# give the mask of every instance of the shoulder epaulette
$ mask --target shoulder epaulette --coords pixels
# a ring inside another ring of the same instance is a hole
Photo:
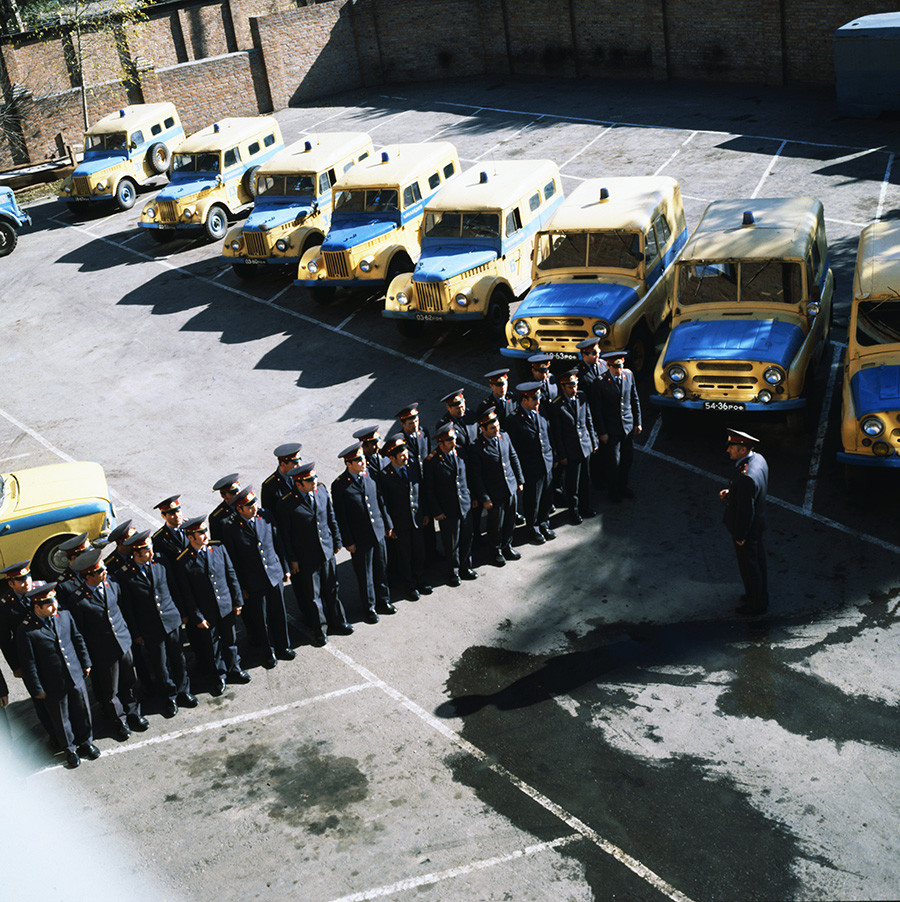
[[[439,453],[439,449],[435,449],[435,450],[431,452],[427,455],[426,460],[431,460],[436,457]]]
[[[181,560],[182,557],[188,552],[193,550],[191,546],[189,544],[189,546],[182,550],[177,557],[176,560]]]
[[[263,485],[265,485],[269,483],[274,479],[276,478],[276,474],[272,473],[263,481]]]
[[[163,532],[164,527],[165,526],[161,527],[153,534],[152,538],[154,539],[158,536]]]
[[[212,540],[208,543],[209,545],[210,546],[221,546],[222,542],[219,540]]]

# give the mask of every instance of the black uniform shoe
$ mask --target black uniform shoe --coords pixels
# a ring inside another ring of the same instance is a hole
[[[376,605],[376,612],[381,615],[386,615],[395,614],[397,609],[392,603],[387,603],[383,604]]]
[[[179,693],[177,697],[177,702],[181,707],[188,708],[194,708],[199,704],[198,700],[194,695],[189,692],[185,692],[183,693]]]
[[[509,561],[515,561],[521,559],[521,554],[517,551],[511,547],[507,547],[502,550],[503,556]]]
[[[583,517],[576,511],[571,512],[571,522],[575,525],[580,525],[583,521]]]
[[[556,538],[556,534],[551,528],[542,526],[540,531],[546,540],[552,540]]]
[[[494,565],[500,567],[505,566],[506,560],[502,553],[498,551],[495,555],[493,559]]]
[[[410,589],[406,597],[410,601],[414,602],[420,600],[420,592],[414,588]]]
[[[597,512],[593,509],[587,509],[581,512],[584,518],[592,518],[597,516]]]
[[[89,760],[95,760],[100,757],[101,753],[99,748],[91,742],[87,742],[77,747],[77,751],[78,755]]]
[[[311,638],[312,645],[316,647],[322,647],[326,645],[328,641],[327,636],[323,633],[319,633],[317,634],[313,634]]]
[[[118,742],[126,741],[131,735],[131,731],[127,725],[123,721],[118,721],[113,732],[113,736]]]
[[[462,579],[469,580],[474,580],[478,578],[478,573],[473,569],[470,568],[465,570],[461,571],[460,576]]]
[[[221,696],[225,692],[226,684],[225,677],[219,676],[213,679],[213,684],[210,691],[212,696],[217,697]]]
[[[375,611],[367,611],[363,618],[366,623],[371,624],[377,624],[380,619],[378,615]]]
[[[162,706],[162,713],[164,717],[170,718],[175,716],[178,711],[178,706],[175,699],[170,699],[165,700]]]
[[[70,751],[66,751],[66,766],[71,769],[79,767],[81,762],[79,756],[76,751],[72,750]]]
[[[333,627],[329,627],[329,633],[339,635],[348,636],[354,633],[354,626],[348,622],[344,622]]]
[[[237,684],[248,684],[251,680],[251,675],[242,668],[237,668],[227,673],[227,682]]]
[[[461,583],[460,577],[457,575],[453,575],[448,578],[447,583],[448,587],[459,587]]]
[[[134,731],[143,732],[149,728],[149,721],[143,716],[139,714],[128,714],[126,719],[129,727]]]
[[[516,526],[522,526],[526,524],[526,518],[522,514],[517,512],[516,515],[516,521],[515,519]]]
[[[288,661],[293,660],[297,657],[295,649],[290,648],[284,648],[286,649],[276,650],[276,657],[281,660]]]
[[[425,584],[417,587],[418,591],[421,595],[429,595],[433,593],[433,588],[431,585]]]
[[[531,535],[530,540],[532,544],[537,545],[542,545],[547,541],[545,536],[538,530],[535,530]]]
[[[264,668],[269,669],[273,669],[277,664],[277,660],[275,655],[270,652],[269,655],[264,657],[261,663]]]

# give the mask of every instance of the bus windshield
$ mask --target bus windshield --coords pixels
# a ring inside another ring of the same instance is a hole
[[[678,264],[677,286],[679,302],[686,305],[702,303],[723,302],[759,303],[774,302],[796,304],[803,300],[802,271],[799,263],[772,259],[759,261],[689,261]]]
[[[428,213],[425,218],[424,237],[435,238],[500,238],[500,217],[498,213],[480,212],[464,212],[440,212]]]
[[[175,154],[173,168],[175,172],[219,172],[220,168],[219,153],[207,152],[204,153],[184,154]]]
[[[858,344],[862,346],[870,346],[882,344],[895,344],[900,343],[900,297],[883,300],[872,300],[859,302],[857,310],[857,318],[856,339]]]
[[[614,269],[637,270],[644,259],[640,249],[640,233],[622,230],[606,230],[593,232],[543,232],[539,237],[538,270],[545,271],[583,267],[602,269]]]
[[[85,135],[85,150],[118,150],[125,149],[127,145],[127,134],[124,132],[117,132],[108,134],[90,135]]]
[[[340,191],[337,196],[334,205],[335,212],[364,213],[393,212],[399,211],[398,200],[398,189],[374,188],[372,189],[357,189]]]
[[[314,187],[316,180],[315,174],[305,174],[275,175],[260,175],[257,180],[257,196],[261,197],[267,195],[273,197],[310,197],[314,195]]]

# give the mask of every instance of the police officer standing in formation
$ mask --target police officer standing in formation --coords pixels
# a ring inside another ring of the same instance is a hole
[[[380,452],[381,438],[380,432],[377,426],[370,426],[353,432],[353,438],[362,443],[362,450],[366,461],[367,473],[371,479],[375,481],[376,485],[380,484],[381,472],[388,463],[381,456]]]
[[[125,546],[125,541],[137,532],[132,520],[130,519],[117,525],[109,534],[107,538],[107,544],[115,544],[115,548],[111,554],[107,556],[104,562],[107,572],[111,577],[132,561],[132,556]]]
[[[56,596],[58,607],[68,608],[70,598],[83,584],[82,575],[73,570],[71,566],[72,561],[82,553],[90,548],[89,534],[85,532],[59,544],[58,548],[65,553],[68,563],[56,584]]]
[[[484,376],[488,381],[491,390],[482,403],[481,407],[493,406],[497,413],[501,429],[505,431],[508,418],[512,416],[516,408],[515,400],[508,394],[509,378],[509,368],[501,368],[488,373]]]
[[[224,526],[224,542],[236,570],[244,602],[243,619],[252,643],[263,650],[263,667],[270,668],[276,666],[277,659],[292,660],[297,656],[290,644],[283,585],[289,581],[289,572],[273,514],[261,509],[251,486],[247,486],[234,497],[235,518]]]
[[[194,708],[198,702],[191,689],[182,647],[180,630],[183,620],[187,619],[175,604],[170,588],[166,568],[154,560],[153,544],[148,530],[132,535],[125,544],[133,553],[132,563],[121,570],[118,577],[123,589],[120,607],[135,643],[142,651],[151,676],[154,689],[162,699],[162,711],[165,717],[174,717],[179,707]]]
[[[434,591],[425,578],[425,551],[424,530],[431,523],[425,509],[423,483],[423,476],[417,461],[412,460],[402,433],[388,438],[381,452],[391,463],[383,470],[380,487],[393,529],[392,539],[397,553],[396,564],[406,588],[408,600],[417,601],[422,594],[429,595]]]
[[[100,750],[94,745],[90,706],[85,679],[90,673],[92,664],[87,647],[70,614],[58,608],[54,582],[30,590],[27,596],[33,605],[33,612],[17,630],[16,641],[24,682],[32,698],[44,700],[59,745],[65,752],[67,765],[71,768],[79,767],[81,756],[93,761],[100,756]]]
[[[358,586],[360,599],[371,622],[377,622],[377,611],[387,612],[387,606],[391,604],[388,583],[386,538],[391,533],[392,525],[376,482],[369,476],[361,442],[357,441],[342,451],[339,456],[344,462],[346,470],[332,482],[332,500],[343,544],[350,553]],[[353,627],[348,624],[338,629],[343,634],[353,633]]]
[[[180,495],[174,495],[156,504],[155,508],[159,510],[165,522],[154,534],[152,538],[154,548],[162,563],[171,568],[182,551],[188,547],[188,540],[183,528],[184,518],[181,510]]]
[[[206,667],[213,680],[212,695],[218,696],[224,693],[226,682],[246,684],[252,679],[243,668],[237,646],[236,618],[242,611],[242,596],[236,573],[226,549],[220,542],[209,542],[208,520],[201,516],[187,521],[184,527],[190,546],[180,554],[176,562],[175,573],[184,610],[203,638],[202,645]]]
[[[6,680],[0,669],[0,721],[3,725],[0,729],[0,749],[3,741],[9,741],[11,735],[6,711],[9,701],[9,692]]]
[[[453,424],[448,422],[439,428],[436,436],[437,448],[426,461],[424,471],[427,505],[438,524],[448,568],[448,586],[459,587],[461,579],[474,580],[478,574],[472,567],[471,556],[473,533],[473,501],[468,483],[466,462],[458,452],[456,445],[456,432]]]
[[[345,633],[349,625],[340,600],[335,555],[343,544],[331,499],[324,485],[318,483],[315,460],[293,468],[289,473],[295,488],[279,502],[278,522],[283,535],[293,586],[314,645],[322,646],[328,643],[326,631],[329,627],[336,632]],[[367,622],[378,622],[378,613],[368,613],[366,617]]]
[[[507,434],[501,432],[498,416],[492,407],[479,418],[481,435],[472,447],[468,460],[473,491],[487,513],[487,541],[492,550],[493,562],[496,566],[504,566],[506,562],[520,559],[520,553],[511,547],[515,524],[517,495],[523,488],[524,481],[518,457]]]
[[[558,379],[563,393],[552,403],[551,429],[558,464],[565,467],[565,492],[573,524],[580,524],[584,517],[594,517],[596,513],[591,506],[590,496],[591,486],[589,463],[590,458],[597,448],[597,440],[591,415],[586,400],[578,391],[577,371],[572,368]]]
[[[83,574],[85,583],[71,598],[71,613],[88,649],[92,661],[91,680],[95,695],[105,716],[114,727],[113,736],[121,742],[129,738],[132,729],[144,732],[150,725],[142,715],[140,705],[135,695],[136,677],[132,653],[132,638],[119,605],[120,586],[107,578],[107,568],[101,559],[102,549],[90,549],[73,560],[72,568]]]
[[[608,369],[605,361],[599,355],[599,338],[592,337],[581,341],[576,346],[582,356],[577,368],[577,374],[582,391],[589,400],[591,387]]]
[[[418,464],[419,470],[424,476],[425,462],[429,455],[430,445],[428,432],[420,427],[419,408],[418,402],[413,402],[398,412],[396,416],[401,425],[403,437],[409,451],[411,461]],[[434,560],[437,555],[436,536],[434,522],[424,528],[425,553],[428,560]]]
[[[302,448],[302,443],[291,442],[280,445],[273,452],[277,459],[277,469],[265,479],[261,485],[260,496],[262,507],[273,515],[277,516],[278,502],[293,490],[293,484],[288,474],[293,469],[299,464],[301,459],[299,453]]]
[[[625,367],[626,351],[613,351],[602,355],[609,368],[593,386],[592,391],[597,420],[594,425],[603,449],[609,500],[617,504],[623,498],[633,498],[634,494],[627,483],[634,452],[634,438],[642,432],[641,411],[634,374]]]
[[[542,412],[545,417],[549,417],[551,412],[550,403],[559,396],[559,387],[551,380],[550,367],[553,357],[548,354],[538,353],[527,358],[532,370],[532,381],[537,381],[540,385],[538,394],[541,401]]]
[[[764,535],[766,528],[766,505],[768,474],[767,461],[754,449],[759,440],[743,432],[731,429],[727,433],[727,452],[734,465],[728,488],[722,489],[718,494],[725,504],[723,521],[732,539],[745,592],[742,602],[736,611],[739,615],[753,617],[765,614],[768,605],[767,567],[764,543]]]
[[[456,436],[456,444],[457,452],[466,458],[470,448],[476,437],[477,428],[467,410],[464,389],[458,389],[443,397],[440,401],[446,405],[446,412],[438,421],[435,427],[435,435],[446,422],[453,425]]]
[[[213,491],[218,491],[223,499],[209,515],[209,530],[211,539],[215,541],[222,541],[223,536],[226,525],[233,521],[236,516],[233,506],[234,499],[240,490],[239,474],[232,473],[218,480],[213,487]]]
[[[518,456],[524,480],[524,486],[521,497],[522,510],[531,542],[540,545],[557,536],[549,524],[551,497],[550,489],[555,462],[548,423],[540,413],[540,394],[541,384],[537,382],[525,382],[516,386],[519,402],[516,412],[507,420],[506,429]]]

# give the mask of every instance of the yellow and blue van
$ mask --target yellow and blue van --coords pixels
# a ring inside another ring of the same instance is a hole
[[[582,183],[564,200],[537,237],[532,273],[533,285],[506,327],[507,346],[500,351],[506,357],[523,358],[542,352],[561,359],[580,359],[576,344],[590,337],[598,337],[601,351],[629,348],[631,369],[642,371],[651,358],[655,338],[671,316],[675,263],[688,238],[680,188],[674,178],[656,177],[593,178]]]
[[[184,140],[185,134],[175,106],[170,102],[129,105],[100,119],[84,133],[84,157],[71,175],[63,180],[58,197],[72,205],[114,201],[121,211],[134,207],[138,188],[157,176],[167,172],[173,154]]]
[[[422,254],[413,272],[400,275],[391,281],[386,294],[384,316],[395,320],[401,333],[409,335],[418,332],[424,322],[438,322],[449,325],[483,321],[492,335],[502,335],[512,302],[531,286],[531,260],[536,235],[564,198],[557,165],[550,160],[514,160],[472,167],[443,189],[426,205],[421,238]]]
[[[385,288],[399,273],[411,271],[420,254],[419,231],[425,206],[448,180],[459,174],[457,149],[450,142],[423,142],[391,145],[383,149],[380,154],[358,164],[340,177],[334,187],[336,193],[330,230],[321,246],[310,248],[301,258],[295,283],[308,289],[315,300],[323,303],[332,299],[337,288]]]
[[[838,459],[849,467],[900,467],[900,221],[872,223],[860,235],[849,324],[843,383],[841,434],[843,451],[838,453]]]
[[[335,132],[310,135],[286,148],[260,167],[256,175],[255,203],[246,221],[226,234],[222,255],[231,263],[236,274],[243,278],[254,278],[265,264],[289,266],[294,274],[302,253],[311,247],[321,245],[330,225],[334,183],[357,163],[369,158],[374,151],[370,135],[360,132]]]
[[[677,263],[672,328],[654,372],[655,393],[650,399],[666,413],[685,410],[785,414],[791,425],[799,425],[804,419],[815,370],[830,336],[834,279],[829,263],[822,202],[812,197],[715,201],[708,206]]]
[[[202,231],[208,239],[221,241],[226,236],[229,217],[253,201],[257,171],[259,167],[284,148],[279,124],[272,116],[227,118],[223,119],[195,133],[185,140],[174,156],[170,183],[142,210],[139,227],[150,230],[151,237],[158,242],[170,241],[180,231],[193,232]]]

